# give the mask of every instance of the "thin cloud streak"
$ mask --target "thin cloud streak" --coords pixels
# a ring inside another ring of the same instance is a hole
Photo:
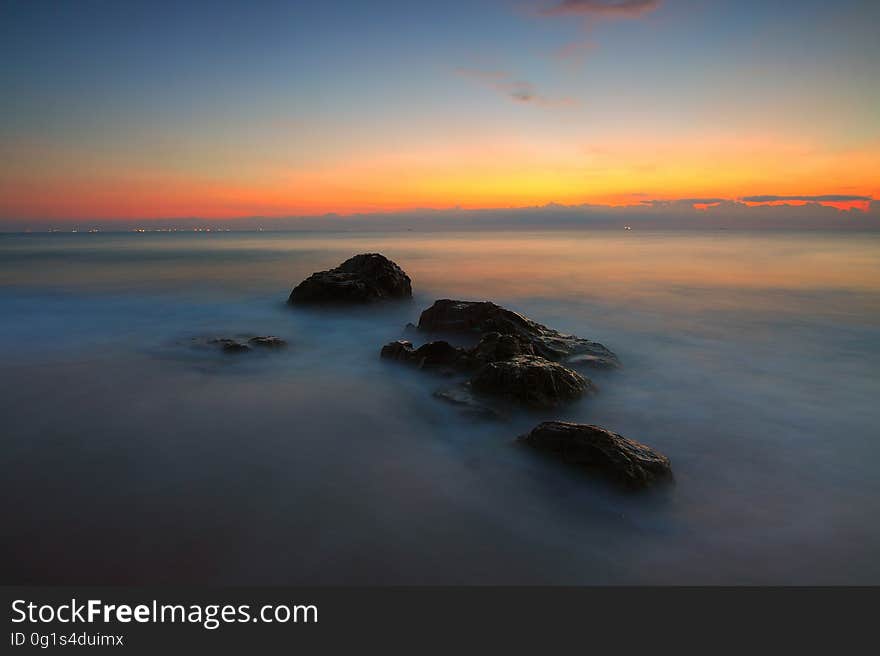
[[[510,100],[519,104],[531,104],[536,106],[552,108],[575,106],[577,102],[571,98],[551,98],[538,93],[534,85],[527,81],[515,79],[507,73],[502,71],[492,71],[464,68],[457,68],[456,74],[470,79],[505,96]]]
[[[553,6],[542,9],[538,12],[544,16],[595,16],[633,18],[649,13],[657,9],[661,4],[660,0],[564,0]]]
[[[578,68],[583,65],[587,57],[597,46],[588,38],[592,25],[602,19],[635,19],[654,11],[660,7],[662,0],[563,0],[555,4],[536,10],[537,15],[544,18],[575,17],[582,19],[585,39],[566,44],[552,53],[553,57],[563,63]]]
[[[573,64],[579,66],[583,64],[589,54],[595,50],[596,46],[593,42],[584,40],[569,43],[556,50],[553,54],[554,58],[562,62]]]

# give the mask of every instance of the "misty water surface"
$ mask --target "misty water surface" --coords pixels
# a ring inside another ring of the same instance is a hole
[[[0,236],[0,382],[3,581],[9,583],[512,583],[880,583],[880,431],[880,237],[868,234],[783,234],[585,231],[576,233],[358,234],[69,234]],[[377,352],[436,298],[492,299],[553,327],[602,342],[621,356],[623,369],[591,374],[600,394],[556,411],[516,414],[505,422],[474,422],[431,396],[449,381],[381,361]],[[640,494],[627,494],[513,443],[516,436],[550,417],[599,424],[655,447],[671,457],[677,482]],[[293,309],[283,304],[292,286],[308,274],[363,251],[380,251],[398,262],[413,278],[415,298],[411,303],[333,311]],[[193,336],[275,334],[291,342],[284,352],[229,356],[188,346]]]

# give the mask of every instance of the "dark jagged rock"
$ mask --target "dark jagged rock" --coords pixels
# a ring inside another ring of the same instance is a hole
[[[466,415],[477,419],[494,420],[504,419],[504,415],[496,409],[485,404],[476,398],[468,385],[461,385],[449,389],[439,390],[434,392],[434,397],[458,407],[461,412]]]
[[[522,442],[534,448],[551,453],[570,463],[599,470],[631,487],[640,488],[671,477],[672,473],[669,458],[645,445],[597,426],[556,421],[542,422],[529,433],[518,438]]]
[[[390,343],[383,347],[380,353],[382,358],[409,363],[424,369],[436,369],[465,370],[473,367],[473,358],[467,350],[454,346],[444,341],[436,341],[427,343],[415,350],[411,342],[404,340],[399,340]]]
[[[287,345],[287,341],[275,336],[255,336],[257,337],[251,337],[248,341],[249,345],[265,348],[281,348]]]
[[[592,383],[578,373],[562,365],[539,356],[529,355],[518,355],[506,360],[488,363],[479,369],[470,380],[471,385],[476,392],[503,397],[516,402],[535,407],[552,407],[580,398],[585,392],[593,390]]]
[[[561,333],[529,319],[517,313],[487,301],[467,301],[443,299],[437,301],[421,314],[418,326],[421,331],[435,332],[485,334],[493,332],[516,337],[519,341],[530,344],[534,353],[549,360],[562,361],[573,356],[590,355],[590,359],[581,360],[581,364],[604,367],[615,367],[620,365],[617,356],[603,345],[589,340]]]
[[[357,254],[334,269],[314,273],[294,288],[288,299],[289,304],[298,304],[368,303],[384,300],[412,298],[411,280],[397,264],[377,253]]]

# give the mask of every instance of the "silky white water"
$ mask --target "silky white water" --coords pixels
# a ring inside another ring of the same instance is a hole
[[[329,234],[265,233],[0,235],[0,384],[3,581],[7,583],[455,584],[724,583],[880,583],[880,421],[880,237],[873,234],[596,231],[572,232]],[[617,353],[625,365],[618,371],[589,373],[600,393],[556,411],[517,414],[504,422],[474,422],[431,395],[445,380],[379,360],[378,351],[437,298],[490,299],[558,329],[602,342]],[[519,446],[512,440],[545,418],[596,423],[653,446],[671,458],[676,484],[633,495]],[[310,272],[334,266],[354,253],[381,251],[410,273],[416,298],[411,303],[328,311],[289,308],[284,302],[292,286]],[[189,348],[192,336],[276,334],[291,343],[285,351],[232,356]]]

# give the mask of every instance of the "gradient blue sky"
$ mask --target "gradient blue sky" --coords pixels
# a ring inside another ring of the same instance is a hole
[[[4,99],[0,107],[0,218],[43,218],[284,215],[438,207],[502,207],[552,202],[630,204],[646,199],[841,196],[858,200],[880,195],[880,86],[878,82],[880,2],[669,0],[615,0],[418,2],[37,2],[0,2],[0,78]]]

